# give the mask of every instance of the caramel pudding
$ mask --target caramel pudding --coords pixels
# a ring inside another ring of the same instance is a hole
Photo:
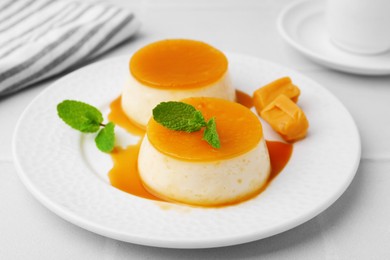
[[[215,149],[202,139],[203,130],[191,133],[170,130],[164,127],[151,118],[147,126],[146,135],[141,144],[138,161],[138,170],[145,187],[153,194],[164,199],[188,204],[204,206],[216,206],[230,204],[247,199],[259,193],[269,177],[271,169],[269,156],[262,129],[262,125],[256,115],[247,108],[239,104],[226,100],[215,98],[198,97],[181,100],[193,106],[202,113],[206,120],[215,117],[218,132],[221,145],[220,149]]]
[[[235,91],[231,84],[228,73],[228,60],[222,52],[207,44],[199,41],[179,39],[173,39],[160,41],[147,45],[136,52],[132,57],[129,64],[130,72],[122,93],[122,99],[121,104],[123,110],[129,119],[142,127],[146,126],[152,114],[152,109],[158,104],[164,101],[176,101],[191,97],[215,97],[233,101],[235,100]]]

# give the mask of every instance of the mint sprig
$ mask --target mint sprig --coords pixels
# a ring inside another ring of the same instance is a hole
[[[64,122],[73,128],[80,131],[84,133],[93,133],[98,132],[98,133],[95,139],[95,142],[99,150],[107,153],[112,151],[114,147],[115,141],[115,136],[114,131],[115,125],[110,122],[106,125],[102,123],[103,119],[102,113],[96,108],[88,104],[79,101],[71,100],[65,100],[57,105],[57,109],[58,115]]]
[[[206,122],[201,112],[191,105],[181,102],[173,101],[168,102],[163,102],[157,105],[153,110],[153,117],[155,121],[167,128],[171,130],[189,132],[187,133],[199,131],[205,126],[205,130],[203,135],[203,139],[207,142],[214,148],[220,148],[220,142],[216,127],[215,117]]]

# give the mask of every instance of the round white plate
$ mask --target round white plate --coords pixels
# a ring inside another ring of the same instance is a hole
[[[232,245],[260,239],[288,230],[312,218],[330,206],[345,190],[355,175],[360,160],[360,140],[356,126],[349,113],[337,99],[324,88],[299,73],[260,59],[229,53],[230,72],[234,86],[250,94],[259,87],[282,76],[289,76],[302,90],[299,105],[304,109],[310,123],[310,129],[307,137],[294,145],[294,152],[289,163],[264,192],[255,198],[237,205],[219,208],[198,208],[148,200],[130,195],[111,186],[108,181],[107,173],[111,166],[111,160],[109,155],[99,152],[93,143],[93,135],[83,135],[67,126],[57,116],[56,105],[65,99],[75,99],[94,105],[107,112],[109,103],[119,96],[128,72],[128,57],[119,57],[88,66],[70,74],[55,83],[35,99],[27,108],[19,120],[13,139],[14,157],[20,178],[31,193],[48,208],[65,219],[83,228],[111,238],[138,244],[175,248],[202,248]],[[136,139],[118,128],[119,143],[123,145]],[[274,139],[278,136],[267,125],[263,124],[266,139]]]
[[[283,38],[293,47],[300,52],[313,60],[328,67],[338,70],[351,73],[367,75],[385,75],[390,74],[390,52],[374,55],[360,55],[345,51],[333,44],[327,31],[325,17],[325,9],[326,1],[311,0],[297,1],[286,7],[281,13],[278,20],[278,29]]]

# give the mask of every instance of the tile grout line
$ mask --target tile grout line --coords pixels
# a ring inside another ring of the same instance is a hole
[[[381,157],[377,156],[379,157],[361,157],[361,161],[376,162],[390,162],[390,156],[385,156]]]

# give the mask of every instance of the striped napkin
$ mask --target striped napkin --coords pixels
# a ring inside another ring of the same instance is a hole
[[[0,97],[17,91],[29,86],[34,83],[69,70],[85,63],[89,60],[111,49],[131,36],[136,32],[140,24],[135,18],[132,12],[108,4],[64,0],[0,0]]]

